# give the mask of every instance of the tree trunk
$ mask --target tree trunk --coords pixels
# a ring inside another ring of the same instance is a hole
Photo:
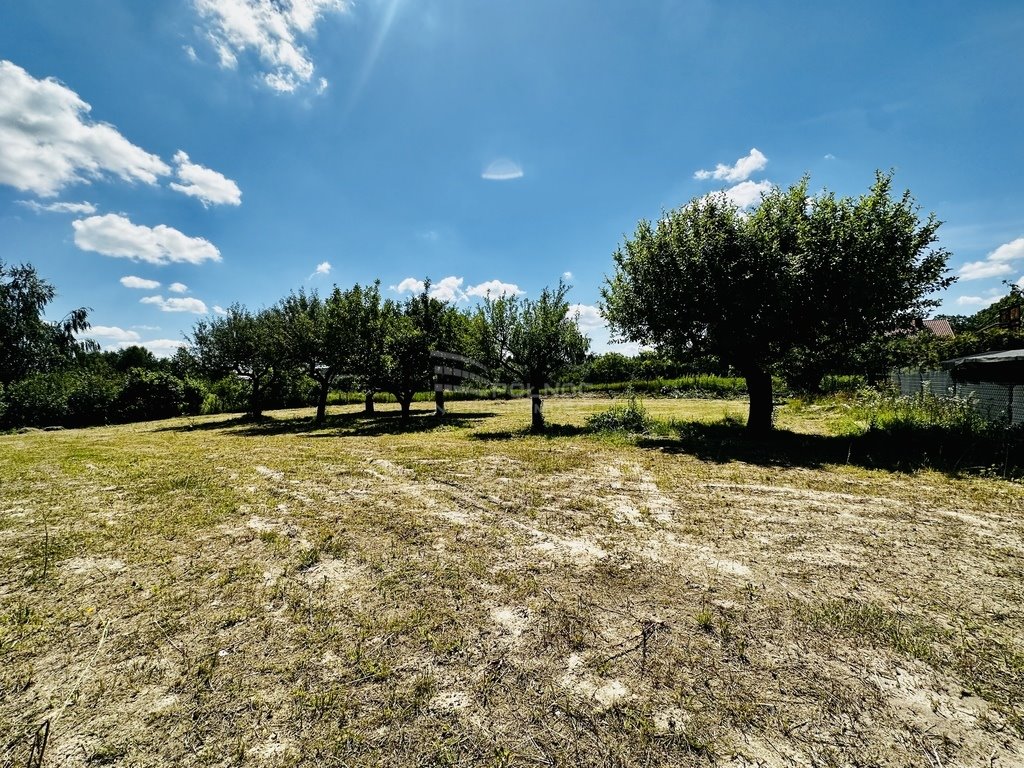
[[[748,434],[759,435],[770,433],[773,427],[773,395],[771,374],[763,369],[751,369],[744,373],[749,396],[749,409],[746,430]]]
[[[374,413],[374,392],[371,390],[365,393],[364,413],[369,414]]]
[[[249,415],[256,420],[262,416],[262,412],[260,384],[258,378],[253,378],[250,396]]]
[[[435,415],[439,418],[445,416],[445,401],[443,388],[435,388]]]
[[[330,381],[325,380],[320,382],[320,390],[318,395],[317,410],[315,420],[315,425],[323,425],[326,420],[326,409],[330,386]]]
[[[544,420],[542,408],[542,402],[539,387],[531,386],[532,410],[532,418],[531,429],[534,431],[542,431],[544,428]]]
[[[403,423],[408,422],[410,415],[410,407],[413,395],[408,395],[399,397],[401,408],[401,419]]]

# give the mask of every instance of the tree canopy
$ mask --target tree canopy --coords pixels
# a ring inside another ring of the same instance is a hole
[[[193,331],[192,344],[201,366],[207,372],[216,375],[233,374],[250,382],[248,414],[253,417],[261,417],[263,408],[263,392],[267,384],[280,374],[288,361],[280,312],[268,309],[254,313],[239,304],[230,306],[225,315],[197,321]]]
[[[9,384],[31,374],[58,367],[72,360],[76,352],[92,348],[89,342],[80,342],[75,335],[89,329],[86,308],[74,309],[58,322],[47,321],[44,316],[45,309],[56,297],[55,288],[48,282],[40,278],[32,265],[8,266],[0,259],[0,384]]]
[[[336,287],[322,300],[316,292],[308,294],[301,290],[291,294],[280,302],[277,308],[281,318],[287,358],[318,384],[316,423],[321,424],[325,422],[327,399],[331,388],[341,375],[348,375],[351,380],[370,378],[365,369],[365,362],[368,357],[365,347],[373,343],[375,336],[371,323],[374,314],[379,314],[379,283],[364,288],[358,284],[346,290]]]
[[[774,188],[750,214],[742,211],[722,194],[700,198],[664,215],[656,224],[642,219],[633,235],[614,254],[615,272],[602,289],[603,313],[617,336],[677,354],[713,354],[745,376],[750,396],[749,431],[762,432],[772,429],[772,374],[786,367],[801,369],[811,378],[851,355],[855,348],[874,337],[906,328],[937,303],[928,295],[954,282],[946,273],[947,251],[934,245],[940,222],[931,214],[922,221],[910,193],[893,196],[891,174],[878,173],[872,187],[863,196],[838,198],[829,191],[810,197],[807,177],[786,190]]]
[[[376,388],[389,392],[395,396],[401,406],[403,419],[407,419],[412,399],[416,393],[430,388],[434,382],[435,363],[431,353],[438,351],[461,354],[467,347],[468,321],[466,315],[453,306],[430,295],[430,283],[427,279],[422,291],[401,304],[391,301],[384,302],[381,314],[383,334],[383,353],[376,365]],[[438,414],[443,413],[443,405],[439,399]]]
[[[482,359],[493,370],[500,370],[530,387],[532,400],[532,427],[536,430],[544,428],[541,389],[584,360],[589,347],[589,339],[580,332],[566,298],[569,286],[561,281],[555,289],[545,288],[536,301],[508,295],[496,298],[488,297],[479,312],[476,324]]]

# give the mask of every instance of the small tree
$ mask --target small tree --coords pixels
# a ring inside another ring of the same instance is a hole
[[[736,369],[746,378],[750,402],[747,430],[767,433],[772,427],[772,376],[790,360],[802,366],[810,379],[849,356],[857,346],[876,336],[908,327],[935,302],[925,297],[953,281],[944,275],[948,252],[933,246],[940,223],[932,215],[922,222],[909,192],[896,199],[891,195],[891,176],[879,173],[872,188],[862,197],[837,199],[829,192],[810,199],[807,178],[786,190],[772,189],[750,215],[742,212],[722,194],[696,200],[666,215],[656,224],[641,220],[633,237],[614,253],[615,273],[602,289],[603,311],[613,330],[622,337],[675,353],[710,353]]]
[[[378,280],[373,285],[349,294],[347,307],[352,329],[350,337],[354,345],[349,354],[345,373],[354,385],[365,394],[365,412],[369,414],[374,412],[374,395],[384,378],[384,364],[385,338],[392,302],[382,302]]]
[[[566,295],[570,287],[561,281],[556,289],[545,288],[537,301],[510,296],[486,299],[475,324],[479,334],[478,343],[480,352],[492,369],[499,369],[529,387],[532,401],[532,430],[539,431],[544,429],[541,390],[585,360],[590,340],[580,332],[575,318],[570,314]]]
[[[226,315],[198,321],[194,328],[191,341],[203,369],[213,375],[233,374],[248,381],[250,385],[248,415],[256,419],[262,415],[264,390],[273,379],[282,373],[287,364],[280,311],[273,309],[266,309],[254,314],[240,304],[234,304],[227,311]]]
[[[302,291],[290,295],[279,304],[288,358],[318,384],[316,424],[323,424],[326,419],[326,405],[330,389],[340,375],[357,370],[360,347],[368,338],[365,317],[365,307],[373,302],[374,294],[380,294],[377,286],[363,288],[357,284],[344,292],[336,286],[328,297],[322,300],[315,292],[309,296]]]
[[[400,405],[402,421],[408,421],[412,399],[416,392],[429,386],[431,369],[429,340],[424,332],[393,302],[385,302],[386,329],[384,340],[384,353],[381,359],[382,367],[379,380],[380,389],[392,393]]]
[[[32,265],[8,266],[0,259],[0,384],[8,385],[33,373],[42,372],[70,363],[77,352],[97,349],[93,342],[79,342],[74,335],[88,330],[87,308],[74,309],[59,322],[48,322],[44,317],[45,307],[55,299],[56,291],[52,285],[39,277]]]
[[[468,324],[467,318],[454,307],[430,295],[429,279],[420,294],[409,298],[402,306],[390,301],[384,303],[382,311],[383,343],[383,354],[380,359],[381,368],[378,374],[379,388],[392,393],[401,405],[403,421],[408,419],[412,400],[416,392],[430,389],[434,379],[434,361],[430,353],[435,351],[460,352],[464,351]],[[437,412],[443,414],[443,400]]]

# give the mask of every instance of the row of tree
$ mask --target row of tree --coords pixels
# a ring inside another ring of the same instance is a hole
[[[458,384],[464,374],[525,386],[531,392],[533,428],[543,428],[542,390],[585,360],[589,344],[569,310],[566,284],[544,289],[537,300],[509,296],[489,297],[475,310],[465,311],[431,296],[429,280],[421,292],[402,302],[380,296],[379,283],[342,289],[336,286],[326,297],[302,291],[294,292],[271,307],[255,312],[235,304],[223,315],[198,321],[191,336],[191,348],[178,354],[193,356],[198,369],[212,375],[232,374],[249,382],[249,414],[255,417],[263,413],[265,389],[281,376],[299,370],[317,383],[316,423],[324,423],[329,392],[340,385],[366,393],[366,410],[372,412],[374,392],[390,392],[400,404],[403,419],[407,419],[415,393],[435,388],[438,414],[444,414],[443,386]]]
[[[644,221],[614,254],[614,272],[602,288],[602,313],[622,340],[638,342],[654,351],[632,361],[613,355],[591,361],[589,375],[600,381],[637,376],[647,370],[736,371],[746,379],[750,402],[748,429],[759,433],[772,427],[773,374],[795,388],[814,391],[828,373],[875,373],[906,364],[930,365],[945,357],[1024,345],[1024,337],[992,320],[1006,306],[1023,303],[1020,290],[973,318],[949,318],[960,333],[949,341],[913,332],[929,309],[939,304],[932,294],[954,282],[946,267],[949,254],[936,244],[940,222],[932,215],[922,219],[910,194],[893,195],[891,175],[880,173],[866,195],[839,198],[828,192],[810,196],[807,178],[787,189],[772,189],[752,211],[740,209],[723,194],[695,199],[653,222]],[[566,284],[544,290],[536,300],[507,296],[490,297],[477,307],[465,310],[431,296],[429,281],[420,293],[403,301],[381,297],[378,283],[333,289],[327,296],[295,291],[271,307],[254,311],[236,303],[223,315],[200,320],[170,365],[190,403],[199,397],[186,381],[204,379],[230,389],[232,382],[247,381],[247,411],[256,417],[297,380],[314,383],[317,421],[323,423],[331,388],[363,391],[370,411],[375,391],[393,393],[406,419],[415,393],[435,388],[438,413],[444,413],[443,390],[471,374],[493,382],[517,383],[531,391],[534,428],[543,427],[541,390],[573,372],[587,356],[588,343],[569,310]],[[45,388],[40,382],[25,384],[34,375],[103,358],[90,341],[79,341],[89,325],[83,308],[54,323],[42,317],[55,292],[30,266],[7,267],[0,261],[0,406],[5,387],[28,403]],[[129,368],[118,381],[129,393],[110,402],[137,402],[137,394],[159,390],[156,377],[137,376],[129,382]]]

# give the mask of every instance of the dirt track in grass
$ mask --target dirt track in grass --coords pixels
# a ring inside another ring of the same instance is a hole
[[[590,436],[573,429],[607,400],[551,400],[547,417],[564,426],[556,438],[523,435],[529,407],[524,401],[453,404],[445,426],[422,412],[405,431],[387,410],[372,421],[338,408],[324,429],[313,429],[291,411],[258,425],[217,416],[112,428],[0,436],[0,750],[0,766],[20,763],[35,727],[50,720],[45,765],[478,765],[1013,766],[1024,764],[1024,491],[1018,483],[929,472],[910,474],[819,462],[751,463]],[[743,412],[737,401],[651,401],[647,405],[661,417],[717,419]],[[827,428],[783,412],[782,425],[798,431]]]

